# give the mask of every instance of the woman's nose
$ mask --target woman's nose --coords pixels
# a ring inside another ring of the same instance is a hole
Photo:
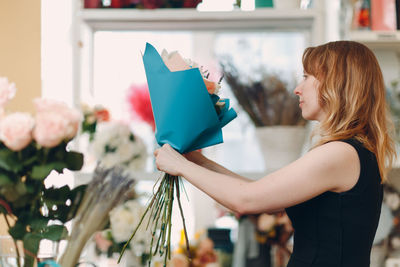
[[[295,91],[293,91],[295,95],[300,95],[300,86],[299,85],[293,90]]]

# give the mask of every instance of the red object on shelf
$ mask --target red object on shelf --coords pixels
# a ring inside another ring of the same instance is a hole
[[[359,11],[358,19],[358,23],[360,27],[369,27],[370,25],[370,14],[369,9],[364,8]]]
[[[164,4],[164,1],[162,0],[143,0],[142,3],[144,8],[147,9],[151,9],[162,8]]]
[[[111,8],[121,8],[125,7],[129,5],[129,1],[125,0],[112,0],[111,3]]]
[[[101,7],[101,0],[84,0],[84,8],[97,8]]]
[[[183,0],[183,7],[186,8],[196,8],[199,3],[203,1],[201,0]]]
[[[375,31],[395,31],[397,27],[396,18],[396,4],[395,0],[371,0],[371,29]]]
[[[354,9],[353,28],[358,30],[363,29],[370,29],[371,25],[370,14],[370,4],[369,0],[359,0],[355,2],[354,7]]]

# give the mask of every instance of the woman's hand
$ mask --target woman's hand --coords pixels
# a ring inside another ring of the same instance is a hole
[[[177,176],[181,176],[182,175],[181,170],[184,165],[188,162],[187,159],[175,150],[168,144],[164,144],[162,147],[154,151],[155,160],[156,164],[158,170],[165,172],[171,175]]]

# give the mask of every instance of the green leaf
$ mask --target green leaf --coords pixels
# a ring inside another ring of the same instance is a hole
[[[53,187],[49,188],[44,191],[43,200],[50,209],[53,205],[61,205],[65,204],[66,200],[68,199],[71,192],[70,188],[66,185],[64,186],[59,188],[55,188]]]
[[[22,166],[19,162],[16,153],[6,148],[0,150],[0,168],[2,168],[5,170],[13,172],[18,172],[22,167]]]
[[[18,182],[15,187],[16,191],[18,194],[19,195],[21,196],[26,194],[27,193],[27,189],[25,183],[19,182]]]
[[[68,232],[65,226],[61,225],[49,225],[51,226],[47,226],[41,234],[42,238],[44,239],[48,239],[54,241],[58,241],[62,239],[66,239],[68,235]]]
[[[65,163],[63,162],[54,162],[39,166],[35,166],[33,167],[31,177],[34,179],[38,180],[42,180],[46,178],[50,173],[53,170],[55,170],[60,173],[64,170],[63,169],[67,167]]]
[[[27,232],[26,231],[26,226],[22,223],[19,221],[17,221],[14,226],[9,229],[9,234],[14,238],[12,239],[19,240],[23,240],[24,236]]]
[[[82,199],[84,194],[84,192],[87,186],[86,185],[82,185],[70,190],[69,186],[64,186],[60,188],[50,188],[44,191],[43,200],[49,208],[49,212],[48,219],[60,220],[62,222],[66,222],[74,217]],[[50,209],[54,205],[58,206],[56,210]],[[70,204],[67,206],[67,200],[70,200]]]
[[[70,199],[72,204],[71,205],[69,208],[69,210],[67,220],[68,221],[74,218],[79,207],[83,199],[87,186],[88,185],[82,185],[73,189],[71,193]]]
[[[36,233],[27,233],[24,237],[23,239],[24,249],[30,252],[31,254],[36,255],[39,249],[39,244],[41,240],[42,239],[43,239],[41,235]],[[26,256],[30,256],[29,252]]]
[[[1,173],[0,174],[0,186],[9,185],[7,184],[12,184],[12,180],[8,177],[8,175]]]
[[[26,166],[26,167],[31,165],[36,161],[37,157],[35,154],[34,156],[32,156],[22,161],[24,162],[20,163],[24,166]]]
[[[76,171],[81,169],[83,165],[83,154],[78,152],[70,151],[68,152],[67,152],[65,160],[67,165],[67,167],[69,170]]]
[[[15,187],[12,185],[7,185],[2,188],[2,194],[8,202],[13,202],[17,200],[20,196],[17,191]]]
[[[31,223],[31,229],[35,232],[36,232],[47,227],[48,221],[47,219],[41,218],[37,218],[39,219],[34,219]]]
[[[0,213],[7,214],[8,214],[8,212],[6,208],[4,206],[0,205]]]

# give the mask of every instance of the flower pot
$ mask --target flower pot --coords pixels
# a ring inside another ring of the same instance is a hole
[[[266,170],[271,171],[278,169],[296,160],[301,154],[306,135],[306,128],[303,126],[268,126],[264,127],[257,127],[255,133],[264,159]]]

